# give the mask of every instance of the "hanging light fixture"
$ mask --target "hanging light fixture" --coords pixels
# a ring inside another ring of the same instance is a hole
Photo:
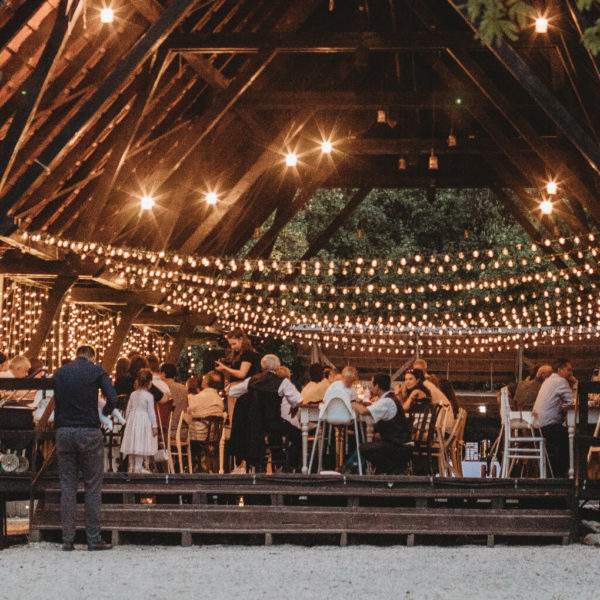
[[[155,203],[155,201],[152,196],[148,195],[144,195],[141,199],[141,209],[144,210],[150,210],[154,207]]]
[[[447,139],[447,143],[448,147],[456,147],[457,145],[457,141],[456,137],[453,133],[453,130],[451,129],[450,133]]]
[[[557,193],[557,183],[554,181],[548,181],[546,185],[546,190],[549,195],[556,195]]]
[[[215,205],[217,202],[217,198],[218,200],[217,194],[214,192],[208,192],[206,195],[206,203],[210,205]]]
[[[544,199],[540,204],[540,209],[542,213],[543,214],[548,215],[552,214],[553,210],[553,206],[551,201],[547,199]]]
[[[101,23],[112,23],[114,20],[114,13],[113,9],[109,7],[106,7],[100,10],[100,17]]]
[[[538,16],[535,21],[535,31],[538,33],[547,33],[548,29],[548,19],[543,16]]]
[[[329,141],[323,141],[321,145],[321,149],[324,154],[328,154],[332,152],[332,143]]]
[[[429,161],[428,166],[429,170],[437,170],[438,168],[438,157],[434,154],[434,150],[432,146],[431,151],[431,153],[429,157]]]
[[[407,168],[407,162],[405,157],[400,157],[398,160],[398,170],[406,170]]]
[[[378,110],[377,113],[377,123],[386,123],[387,121],[387,114],[385,110]]]
[[[286,161],[286,166],[291,167],[293,167],[297,165],[297,156],[295,153],[291,152],[287,154],[285,159]]]

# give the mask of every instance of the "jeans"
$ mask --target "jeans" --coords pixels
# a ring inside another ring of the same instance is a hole
[[[76,497],[79,474],[80,470],[84,479],[86,534],[88,544],[95,544],[101,541],[100,530],[101,493],[104,470],[104,441],[100,428],[82,428],[62,427],[57,430],[56,437],[59,477],[61,485],[61,514],[63,533],[63,542],[74,542],[76,527],[76,512],[77,504]]]

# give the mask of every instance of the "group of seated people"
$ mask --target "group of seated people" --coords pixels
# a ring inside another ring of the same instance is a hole
[[[380,374],[373,377],[366,394],[359,381],[356,369],[347,365],[342,371],[315,363],[309,366],[309,382],[299,391],[282,371],[279,359],[276,355],[265,355],[261,361],[261,372],[228,387],[228,395],[236,399],[232,420],[230,451],[239,463],[238,469],[244,472],[248,469],[265,470],[265,444],[270,447],[271,462],[278,463],[283,459],[281,447],[286,447],[285,468],[291,471],[301,471],[301,438],[298,411],[300,406],[319,405],[330,398],[340,396],[347,397],[357,415],[368,414],[375,424],[375,440],[359,447],[376,473],[399,473],[405,470],[410,454],[410,449],[407,444],[411,435],[411,424],[406,415],[410,412],[418,412],[428,405],[439,404],[447,408],[444,412],[445,427],[450,429],[458,412],[456,397],[451,386],[446,386],[449,398],[426,372],[427,364],[423,359],[414,362],[416,367],[405,372],[404,382],[391,389],[390,375]]]

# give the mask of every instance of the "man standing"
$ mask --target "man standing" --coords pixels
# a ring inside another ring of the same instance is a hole
[[[410,427],[401,404],[395,397],[390,388],[391,382],[389,375],[380,374],[373,377],[372,382],[372,397],[378,397],[377,401],[368,406],[354,401],[353,407],[357,415],[370,415],[375,423],[375,432],[380,435],[378,440],[361,444],[360,449],[363,456],[373,465],[376,473],[399,474],[403,473],[410,458],[411,450],[406,444],[410,441]]]
[[[577,382],[573,374],[573,367],[568,359],[560,358],[554,361],[552,365],[553,373],[542,383],[533,408],[533,413],[537,416],[538,424],[545,439],[554,477],[566,477],[568,473],[569,457],[568,431],[563,424],[564,419],[563,406],[574,402],[573,387]]]
[[[94,363],[95,352],[92,347],[83,345],[77,349],[76,360],[59,368],[54,375],[55,391],[55,422],[59,477],[61,485],[61,513],[63,532],[63,551],[74,550],[77,484],[78,480],[78,470],[82,470],[85,494],[86,533],[89,551],[111,549],[101,538],[100,518],[102,481],[104,470],[104,447],[98,412],[98,391],[101,390],[107,401],[103,411],[104,415],[109,416],[117,404],[117,395],[104,368]]]

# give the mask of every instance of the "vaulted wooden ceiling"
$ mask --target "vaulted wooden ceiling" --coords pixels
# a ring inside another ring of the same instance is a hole
[[[115,22],[101,23],[100,12],[108,0],[9,0],[0,6],[0,229],[4,271],[43,275],[35,257],[27,262],[19,251],[35,254],[59,271],[102,281],[102,268],[78,270],[77,257],[43,251],[21,241],[18,231],[44,231],[64,238],[186,253],[232,255],[240,251],[256,229],[275,211],[274,221],[249,251],[252,258],[268,257],[279,232],[321,186],[349,189],[348,215],[373,188],[491,188],[533,239],[596,232],[600,221],[600,113],[600,63],[579,42],[585,19],[599,17],[593,11],[582,16],[572,0],[551,1],[550,29],[546,35],[525,29],[518,42],[489,47],[478,41],[462,2],[443,0],[111,0]],[[549,178],[560,183],[553,215],[544,217],[537,207]],[[344,212],[323,228],[323,243],[344,220]],[[140,197],[150,193],[157,201],[152,211],[140,210]],[[286,168],[285,153],[298,153],[298,167]],[[334,143],[331,155],[320,153],[323,139]],[[219,194],[216,206],[204,202],[208,191]],[[432,150],[438,158],[438,169],[428,168]],[[378,111],[385,111],[385,122],[378,122]],[[450,133],[456,138],[456,146],[447,144]]]
[[[11,1],[0,7],[2,88],[0,92],[1,184],[0,210],[6,234],[13,220],[22,229],[43,230],[73,239],[109,241],[139,247],[224,254],[236,252],[275,208],[280,229],[317,187],[489,187],[496,190],[531,234],[556,235],[557,227],[577,234],[596,227],[600,214],[597,198],[600,167],[598,140],[598,61],[586,53],[579,40],[581,14],[567,2],[555,2],[548,34],[525,31],[519,42],[494,49],[482,46],[458,4],[448,0],[312,0],[114,1],[115,22],[100,23],[103,0]],[[562,190],[554,219],[542,219],[536,208],[540,196],[535,193],[550,177],[558,180]],[[153,212],[140,212],[140,196],[149,192],[158,200]],[[299,168],[286,170],[283,159],[286,150],[299,152]],[[335,146],[331,156],[321,156],[320,141],[329,138]],[[217,206],[208,206],[203,199],[208,190],[219,193]],[[437,171],[427,168],[432,147],[440,162]],[[253,254],[266,254],[272,239],[266,239]],[[385,110],[386,122],[377,122],[377,110]],[[446,144],[450,132],[457,138],[456,147]],[[398,158],[406,158],[406,170],[398,170]]]

